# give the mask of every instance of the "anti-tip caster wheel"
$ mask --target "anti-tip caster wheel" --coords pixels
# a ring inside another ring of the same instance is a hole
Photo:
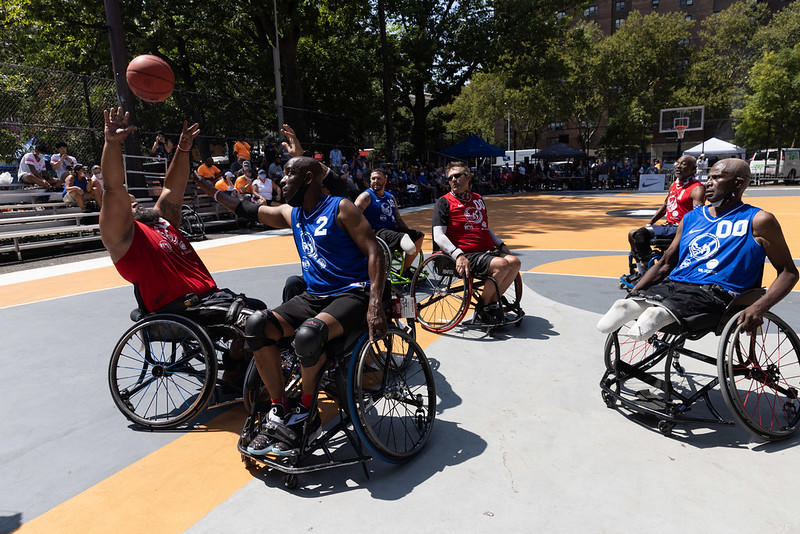
[[[298,486],[298,476],[293,474],[289,474],[284,477],[283,483],[285,487],[290,490],[296,490]]]
[[[658,430],[665,436],[669,437],[672,433],[675,423],[665,420],[661,420],[658,424]]]
[[[613,396],[609,393],[606,391],[602,391],[601,394],[602,398],[604,402],[608,408],[614,408],[615,406],[615,400]]]
[[[242,454],[241,459],[247,469],[250,469],[256,467],[257,463],[256,461],[246,455]]]

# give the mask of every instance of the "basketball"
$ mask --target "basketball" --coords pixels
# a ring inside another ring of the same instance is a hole
[[[135,95],[144,101],[153,103],[162,102],[170,96],[174,88],[175,79],[173,71],[167,62],[155,55],[140,55],[133,59],[127,67],[126,76],[128,86]]]

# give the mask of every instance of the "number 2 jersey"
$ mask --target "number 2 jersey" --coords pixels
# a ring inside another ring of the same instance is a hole
[[[464,252],[481,252],[494,249],[495,245],[489,228],[488,217],[484,202],[479,194],[471,192],[468,200],[464,201],[460,200],[451,193],[447,193],[438,199],[433,214],[433,226],[446,226],[445,234],[452,243]]]
[[[678,265],[670,274],[671,280],[696,284],[716,284],[729,291],[739,293],[760,284],[766,255],[764,249],[752,236],[752,222],[755,215],[760,209],[747,204],[741,204],[718,217],[711,217],[707,206],[699,207],[684,215],[679,251]]]
[[[368,261],[347,232],[338,225],[337,220],[338,210],[342,197],[325,196],[310,214],[305,214],[301,206],[292,209],[291,224],[294,238],[300,259],[308,293],[318,296],[334,295],[355,288],[363,288],[369,285]]]

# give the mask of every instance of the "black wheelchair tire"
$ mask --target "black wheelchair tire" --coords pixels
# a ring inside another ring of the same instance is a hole
[[[722,332],[717,359],[718,376],[724,401],[738,423],[760,438],[771,441],[788,438],[794,434],[800,421],[800,379],[796,370],[800,364],[800,339],[787,323],[769,311],[764,314],[762,325],[754,337],[743,333],[738,322],[740,311],[728,321]],[[793,366],[788,377],[783,376],[782,369],[789,365]],[[783,420],[776,418],[775,407],[780,404],[779,413],[785,416]],[[743,337],[751,340],[744,345],[739,341]],[[768,421],[764,421],[763,414],[769,415],[771,410],[771,416]],[[775,342],[767,338],[772,335],[778,336]],[[777,357],[777,361],[772,360],[773,355]]]
[[[424,352],[412,337],[400,330],[391,328],[388,334],[392,351],[387,351],[387,341],[379,341],[384,344],[376,352],[366,336],[361,339],[350,361],[347,383],[347,397],[348,412],[352,417],[354,429],[371,454],[385,462],[397,464],[406,462],[420,452],[430,437],[436,413],[436,396],[433,372]],[[400,347],[403,353],[394,353],[394,347]],[[411,410],[408,406],[416,406],[416,410]],[[391,352],[392,357],[387,358],[386,354]]]
[[[150,430],[176,428],[192,420],[206,408],[214,390],[217,376],[217,357],[214,345],[204,330],[191,320],[177,315],[160,314],[142,319],[129,328],[116,344],[109,363],[108,380],[110,391],[115,404],[122,414],[133,423]],[[159,345],[162,358],[167,344],[171,345],[172,358],[179,351],[183,355],[171,364],[163,360],[154,360],[150,355],[154,344],[157,349]],[[168,331],[182,336],[179,341],[154,339],[156,331]],[[143,396],[135,404],[130,400],[140,392]],[[138,350],[132,343],[135,336],[142,347]],[[143,401],[149,393],[150,401]],[[172,377],[181,378],[180,383]],[[164,408],[159,409],[159,400]],[[154,383],[155,391],[150,390]]]
[[[416,319],[425,330],[437,333],[443,333],[455,327],[465,316],[469,308],[472,291],[472,284],[470,280],[457,274],[449,274],[455,272],[455,261],[448,255],[441,253],[434,253],[424,260],[412,279],[410,293],[416,303]],[[446,305],[439,305],[434,309],[434,313],[439,313],[438,317],[432,316],[422,312],[425,308],[434,304],[433,300],[439,301],[452,297],[456,301]],[[445,271],[445,275],[436,273]]]

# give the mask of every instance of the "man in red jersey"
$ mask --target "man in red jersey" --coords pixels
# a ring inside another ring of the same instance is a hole
[[[497,289],[490,283],[485,285],[476,314],[482,322],[502,322],[504,315],[498,299],[513,282],[520,269],[520,260],[510,252],[509,247],[490,230],[485,205],[480,195],[471,191],[472,178],[469,167],[465,162],[457,161],[448,164],[446,174],[450,188],[450,192],[439,198],[434,209],[433,218],[433,239],[440,249],[451,256],[456,262],[456,268],[459,273],[467,277],[473,275],[489,275],[497,281]]]
[[[129,124],[129,113],[112,109],[104,110],[105,128],[105,142],[101,159],[104,193],[99,223],[102,241],[121,276],[134,285],[138,301],[144,312],[168,311],[182,312],[206,324],[221,321],[226,313],[198,309],[211,306],[222,309],[232,305],[238,296],[230,290],[218,288],[210,273],[189,242],[179,230],[183,197],[190,170],[190,149],[199,132],[199,125],[184,123],[174,157],[166,173],[164,186],[154,208],[143,208],[125,188],[122,154],[122,143],[136,127]],[[252,309],[266,309],[264,302],[243,297],[245,306]]]
[[[696,167],[696,161],[694,157],[687,155],[682,155],[676,162],[674,168],[675,181],[671,185],[667,196],[663,204],[653,216],[648,225],[629,232],[628,237],[632,253],[637,262],[638,273],[629,281],[633,283],[647,270],[647,266],[651,253],[651,242],[656,238],[662,238],[673,239],[676,233],[678,226],[684,215],[696,207],[705,204],[705,187],[695,175]],[[666,224],[662,225],[654,224],[659,220],[666,215]]]

